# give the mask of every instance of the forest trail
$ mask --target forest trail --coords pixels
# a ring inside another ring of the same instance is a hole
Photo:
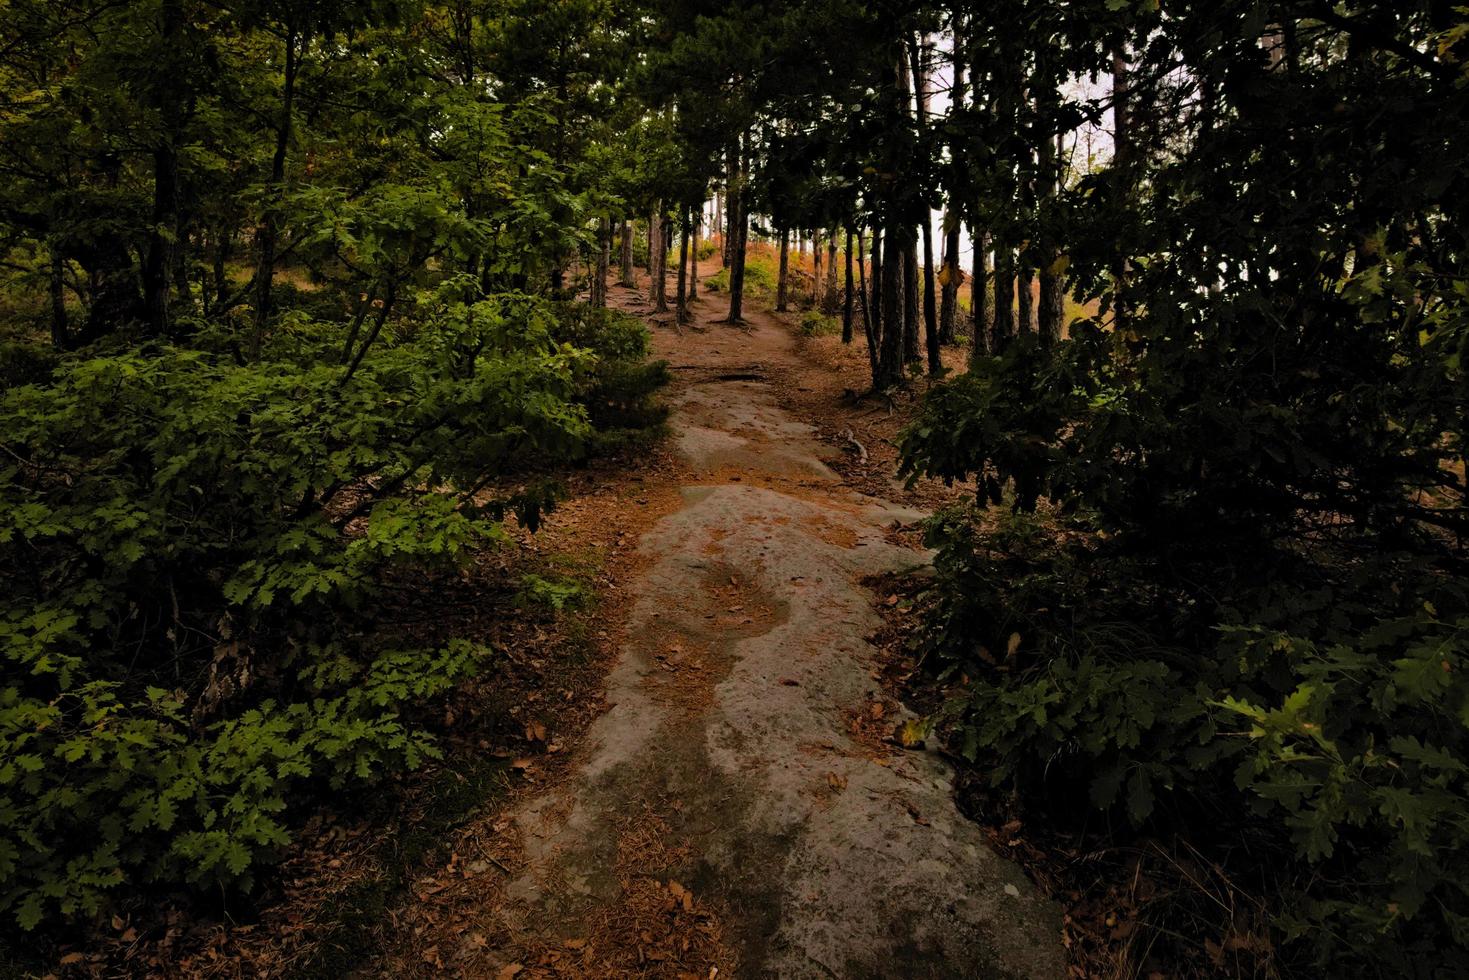
[[[655,347],[674,369],[672,435],[686,468],[675,505],[643,534],[617,661],[608,678],[607,711],[592,726],[567,779],[518,805],[503,823],[522,853],[497,913],[506,932],[518,939],[490,964],[502,976],[1053,977],[1063,974],[1059,912],[1038,895],[1019,869],[991,853],[979,829],[955,809],[949,768],[932,753],[897,749],[887,739],[906,712],[882,694],[867,638],[881,626],[863,577],[914,566],[925,556],[889,539],[889,529],[920,514],[850,492],[825,463],[813,430],[781,409],[766,373],[794,362],[796,337],[766,314],[752,314],[748,331],[715,322],[724,305],[712,296],[697,304],[697,320],[681,331],[655,324]],[[648,310],[638,291],[613,287],[612,302],[640,315]]]

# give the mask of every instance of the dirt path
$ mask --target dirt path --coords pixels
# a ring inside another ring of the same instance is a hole
[[[655,328],[657,350],[675,369],[673,436],[686,468],[677,503],[643,535],[617,662],[608,679],[608,710],[591,726],[567,779],[522,803],[499,825],[521,848],[510,882],[496,898],[497,933],[515,940],[480,953],[470,976],[1056,977],[1062,974],[1059,915],[1012,865],[995,856],[951,801],[949,769],[932,753],[897,750],[886,739],[905,716],[875,682],[869,636],[880,627],[863,576],[919,565],[925,556],[889,540],[888,529],[921,515],[844,489],[810,428],[781,409],[767,375],[795,358],[790,330],[757,313],[748,332],[709,321],[722,312],[711,296],[691,329]],[[614,288],[614,302],[644,313],[638,294]]]

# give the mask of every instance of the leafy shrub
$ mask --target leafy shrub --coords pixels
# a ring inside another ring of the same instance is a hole
[[[370,609],[386,578],[450,569],[502,535],[498,522],[512,509],[532,528],[550,500],[538,489],[496,498],[483,492],[493,477],[584,454],[594,433],[588,414],[620,398],[644,408],[628,383],[646,351],[646,337],[610,317],[572,327],[559,309],[518,294],[461,302],[448,287],[418,300],[412,325],[380,343],[351,376],[330,355],[341,334],[296,313],[272,339],[267,360],[241,367],[231,355],[155,343],[130,352],[61,358],[49,379],[0,391],[0,425],[8,452],[0,469],[0,817],[0,905],[29,929],[47,918],[96,913],[120,887],[151,883],[241,887],[288,841],[289,809],[316,787],[361,785],[434,755],[426,705],[483,664],[486,652],[461,639],[429,650],[402,649],[373,633]],[[603,352],[571,345],[557,331]]]
[[[661,428],[668,411],[654,400],[654,394],[670,380],[666,361],[648,361],[650,333],[641,320],[617,310],[574,304],[564,307],[554,333],[561,340],[595,355],[595,366],[587,373],[577,399],[586,406],[595,433],[590,437],[593,452],[606,451],[640,439]]]
[[[803,335],[811,337],[820,336],[830,336],[840,334],[841,330],[840,321],[834,317],[826,315],[816,310],[808,310],[801,315],[800,328]]]
[[[518,601],[523,605],[536,605],[555,611],[582,606],[587,598],[587,593],[583,586],[574,580],[566,579],[552,579],[534,574],[529,574],[522,577],[522,589]]]
[[[1469,782],[1469,683],[1464,680],[1469,597],[1456,563],[1429,535],[1400,521],[1412,503],[1388,490],[1386,464],[1409,436],[1360,416],[1382,409],[1330,400],[1309,420],[1261,405],[1187,407],[1187,393],[1130,370],[1113,339],[1086,330],[1050,353],[1025,337],[932,392],[903,442],[907,472],[973,480],[982,506],[942,513],[928,525],[939,577],[926,599],[925,650],[956,685],[952,701],[932,719],[1001,787],[1057,816],[1107,810],[1145,834],[1181,829],[1219,857],[1247,837],[1251,875],[1272,874],[1268,898],[1287,961],[1349,974],[1430,975],[1469,947]],[[1375,503],[1346,534],[1314,534],[1303,517],[1329,509],[1315,496],[1318,476],[1301,477],[1330,452],[1340,485]],[[1327,439],[1290,447],[1309,427],[1345,424],[1365,440],[1355,456]],[[1412,456],[1389,477],[1411,487],[1425,476]]]
[[[52,347],[17,341],[2,341],[0,345],[0,389],[36,382],[44,382],[59,361],[59,355]]]

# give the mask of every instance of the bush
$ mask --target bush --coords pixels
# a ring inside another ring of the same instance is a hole
[[[0,422],[9,452],[0,468],[0,638],[6,670],[0,685],[0,905],[28,929],[49,918],[95,914],[121,889],[150,883],[242,888],[289,841],[290,811],[315,789],[366,784],[434,756],[431,703],[486,662],[486,651],[461,638],[429,649],[405,649],[372,629],[371,606],[389,577],[449,570],[502,537],[499,521],[511,510],[533,529],[550,499],[540,490],[487,498],[482,490],[494,477],[585,454],[595,434],[588,414],[647,407],[634,382],[647,340],[623,321],[599,317],[579,324],[555,307],[518,295],[454,302],[451,290],[420,299],[412,328],[382,340],[352,376],[320,353],[333,331],[306,318],[278,332],[267,360],[241,367],[231,356],[156,343],[137,351],[61,358],[48,380],[0,391]]]
[[[837,318],[826,315],[816,310],[808,310],[802,314],[800,324],[801,334],[810,337],[839,335],[841,331],[841,323]]]
[[[1210,381],[1151,378],[1132,369],[1113,338],[1084,331],[1052,352],[1024,338],[933,391],[902,441],[907,473],[973,480],[982,506],[941,513],[927,527],[939,577],[926,596],[925,650],[955,684],[956,697],[932,718],[998,787],[1063,821],[1100,807],[1144,835],[1183,833],[1233,873],[1270,881],[1262,888],[1287,964],[1339,974],[1432,975],[1469,948],[1469,680],[1469,595],[1456,560],[1435,536],[1401,520],[1413,501],[1387,484],[1421,479],[1419,458],[1382,470],[1408,437],[1389,417],[1380,425],[1362,416],[1383,407],[1322,397],[1285,412],[1263,404],[1190,408],[1182,383],[1207,392]],[[1319,478],[1296,453],[1332,453],[1339,486],[1375,503],[1360,522],[1318,530],[1310,517],[1329,509],[1314,495]],[[1350,457],[1340,441],[1300,435],[1348,416],[1364,441]]]
[[[577,399],[586,406],[595,431],[591,439],[592,452],[607,451],[630,442],[636,442],[661,429],[668,411],[654,400],[654,394],[670,380],[666,361],[648,361],[650,332],[640,319],[613,309],[574,304],[563,308],[555,335],[561,340],[595,355],[596,365],[586,374]]]

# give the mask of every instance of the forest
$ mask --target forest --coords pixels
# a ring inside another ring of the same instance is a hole
[[[19,976],[914,977],[1451,977],[1469,969],[1469,9],[1448,0],[364,0],[0,0],[0,973]]]

